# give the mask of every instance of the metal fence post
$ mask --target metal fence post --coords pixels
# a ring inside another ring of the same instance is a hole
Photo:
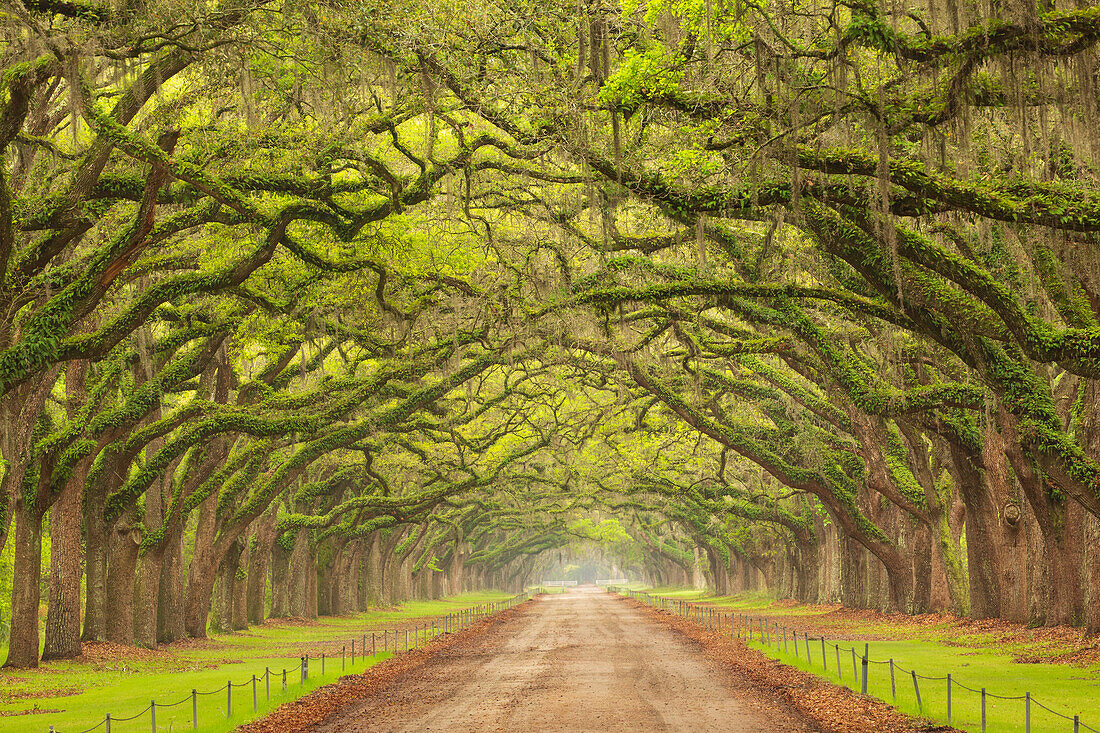
[[[192,689],[191,694],[192,703],[192,707],[193,729],[198,729],[197,703],[197,691],[194,689]]]
[[[375,640],[376,636],[374,632],[373,631],[371,636],[372,642],[371,646],[372,648],[372,656],[376,655],[376,642]]]
[[[869,659],[869,644],[865,644],[865,648],[862,660],[862,669],[861,694],[867,695],[868,685]]]
[[[982,687],[981,690],[981,729],[982,733],[986,733],[987,726],[986,715],[986,701],[987,697],[986,692],[986,688]]]
[[[151,700],[150,710],[151,714],[151,730],[156,733],[156,715],[155,700]]]
[[[227,702],[226,715],[227,719],[231,717],[232,707],[231,708],[232,698],[232,683],[230,679],[227,683]]]
[[[351,661],[353,665],[355,664],[356,652],[355,645],[355,641],[353,638],[351,641]]]
[[[105,729],[106,733],[111,733],[111,716],[108,712],[105,717]]]
[[[1031,699],[1030,692],[1025,692],[1025,733],[1031,733]]]
[[[1074,733],[1080,733],[1080,727],[1079,714],[1075,714],[1073,719],[1074,725]]]
[[[952,714],[952,677],[950,673],[947,673],[947,722],[951,724]]]
[[[853,680],[859,680],[859,672],[857,666],[857,658],[854,643],[851,649],[853,669]]]
[[[797,630],[792,631],[793,641],[794,654],[797,661],[799,658],[799,650],[798,652],[799,645],[797,637]]]
[[[823,670],[827,671],[826,641],[823,635],[820,640],[821,644],[822,658]]]
[[[267,701],[270,701],[270,671],[269,667],[265,667],[265,683],[266,697]]]
[[[287,687],[287,670],[284,668],[282,671],[282,690],[285,694]]]
[[[255,714],[258,708],[257,685],[257,677],[253,673],[252,678],[253,708]]]
[[[840,654],[839,645],[838,643],[834,645],[836,656],[836,661],[837,667],[838,681],[842,681],[842,669],[840,661]]]
[[[917,701],[918,706],[918,710],[922,712],[923,710],[922,704],[917,675],[915,671],[912,671],[911,673]],[[984,695],[983,698],[984,701]]]
[[[889,661],[890,675],[891,681],[892,699],[896,704],[896,685],[895,676],[894,661],[892,658]]]

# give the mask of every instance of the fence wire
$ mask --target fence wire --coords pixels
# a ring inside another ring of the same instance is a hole
[[[463,629],[476,622],[514,606],[528,598],[528,593],[522,593],[502,601],[476,605],[431,619],[431,632],[438,635],[440,631],[436,624],[441,618],[444,622],[443,633],[451,633],[450,629]],[[192,690],[191,694],[175,703],[158,703],[153,701],[140,712],[130,717],[120,718],[108,714],[98,724],[77,733],[91,733],[106,725],[108,720],[112,723],[128,722],[140,718],[155,708],[171,708],[193,700],[197,696],[214,695],[228,691],[231,695],[233,687],[245,687],[261,680],[262,676],[254,675],[240,684],[228,679],[226,686],[207,691]],[[428,623],[416,627],[413,645],[408,644],[408,629],[387,629],[371,631],[373,642],[375,634],[383,634],[387,640],[392,633],[393,639],[392,652],[398,653],[397,642],[400,633],[405,632],[406,642],[403,652],[419,647],[421,643],[420,634],[424,634],[424,644],[428,641]],[[304,654],[296,667],[281,670],[284,681],[287,675],[304,669],[304,675],[299,679],[300,684],[308,680],[308,660],[325,658],[323,652],[316,655]],[[363,642],[362,657],[366,658],[365,641],[365,632],[362,636]],[[270,679],[271,671],[268,666],[263,675]],[[50,725],[49,733],[62,733]],[[342,656],[347,647],[346,643],[339,648]],[[387,647],[383,652],[392,651]],[[376,650],[370,656],[377,655]]]
[[[1053,710],[1028,694],[1020,695],[999,695],[988,691],[983,688],[975,689],[960,682],[951,674],[943,676],[927,676],[905,668],[891,660],[873,660],[866,656],[859,656],[860,661],[866,664],[888,664],[895,670],[916,680],[942,681],[988,698],[1010,701],[1023,700],[1073,724],[1075,732],[1080,730],[1100,733],[1097,729],[1081,721],[1079,715],[1072,716]],[[654,599],[663,610],[670,610],[696,623],[702,621],[710,627],[715,614],[722,615],[720,611],[687,601],[652,595],[644,592],[608,586],[608,590],[637,599],[641,598],[652,604]],[[729,619],[729,634],[733,636],[733,622],[736,615],[738,639],[743,627],[749,640],[753,638],[753,625],[757,624],[757,635],[761,643],[767,642],[778,647],[779,643],[774,634],[765,631],[781,631],[785,643],[787,631],[786,627],[762,617],[747,616],[741,613],[725,612]],[[842,652],[860,653],[853,647],[842,647],[836,642],[830,642],[823,636],[815,637],[803,632],[808,661],[812,664],[809,641],[820,642],[825,645],[823,649],[835,649],[838,655]],[[798,632],[791,629],[794,640],[795,655],[798,655]],[[982,731],[986,729],[984,699],[982,705]],[[822,659],[822,669],[828,669],[827,656]],[[842,665],[838,664],[837,675],[841,675]],[[865,692],[866,686],[866,672],[862,681]],[[923,709],[918,689],[918,706]]]

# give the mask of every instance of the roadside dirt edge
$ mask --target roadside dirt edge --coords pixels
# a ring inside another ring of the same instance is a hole
[[[678,632],[695,643],[701,652],[728,670],[732,675],[747,678],[761,690],[768,692],[800,712],[829,733],[904,733],[915,731],[949,733],[962,733],[955,728],[911,717],[876,699],[860,695],[790,666],[771,659],[736,639],[705,630],[680,616],[656,609],[643,603],[619,596],[619,601],[633,606],[652,620]]]
[[[390,658],[372,667],[360,675],[347,675],[296,700],[283,704],[264,717],[236,728],[234,733],[305,733],[320,725],[354,701],[379,693],[409,674],[433,661],[436,656],[456,645],[474,640],[501,622],[507,620],[534,601],[529,600],[459,632],[437,637],[425,646]]]

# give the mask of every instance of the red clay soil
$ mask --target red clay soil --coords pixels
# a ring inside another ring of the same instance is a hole
[[[954,731],[910,718],[885,705],[774,661],[732,639],[706,632],[681,618],[628,600],[593,591],[535,599],[461,633],[440,638],[423,649],[382,662],[362,675],[350,676],[272,712],[267,718],[239,728],[237,733],[365,733],[373,731],[469,731],[531,729],[567,731],[701,730],[863,733],[901,733],[909,731]]]

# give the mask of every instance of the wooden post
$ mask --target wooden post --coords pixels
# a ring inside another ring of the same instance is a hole
[[[869,659],[869,644],[865,644],[865,649],[862,661],[862,669],[861,694],[867,695],[868,683]]]

